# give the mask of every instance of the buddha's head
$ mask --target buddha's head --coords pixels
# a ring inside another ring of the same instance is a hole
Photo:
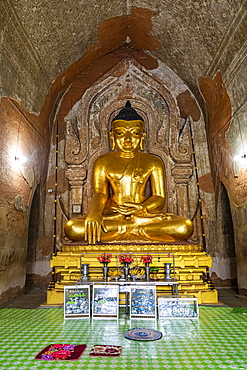
[[[143,119],[131,106],[130,102],[128,100],[125,106],[113,120],[112,122],[110,134],[111,146],[111,150],[116,149],[124,153],[131,153],[137,151],[139,148],[144,151],[144,142],[146,135],[144,128],[144,123]]]

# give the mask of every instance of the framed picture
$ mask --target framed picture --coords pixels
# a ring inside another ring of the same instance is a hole
[[[119,285],[93,285],[93,292],[92,315],[93,318],[107,318],[111,319],[114,318],[118,318],[119,308]]]
[[[71,286],[65,286],[64,289],[64,318],[67,319],[73,319],[90,318],[90,285],[86,285],[80,286],[75,285]]]
[[[156,287],[154,286],[132,286],[130,290],[130,318],[155,319],[156,319]]]
[[[166,318],[184,318],[195,319],[199,317],[198,305],[197,298],[193,297],[180,297],[182,298],[177,297],[171,298],[172,297],[169,297],[165,298],[158,298],[158,313],[159,319]]]

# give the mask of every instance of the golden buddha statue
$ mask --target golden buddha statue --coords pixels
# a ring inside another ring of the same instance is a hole
[[[191,220],[181,216],[162,212],[165,202],[165,177],[164,164],[160,158],[151,154],[143,153],[146,134],[144,130],[144,120],[131,106],[128,100],[126,105],[112,121],[112,127],[110,132],[111,152],[101,155],[95,162],[93,172],[93,194],[91,208],[87,216],[82,216],[69,220],[65,226],[65,232],[68,238],[74,241],[87,241],[90,245],[102,241],[141,241],[166,242],[186,240],[193,234],[193,224]],[[146,195],[148,181],[150,182],[151,196]]]

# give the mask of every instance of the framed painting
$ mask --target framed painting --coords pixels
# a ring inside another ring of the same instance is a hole
[[[156,287],[154,286],[132,286],[130,290],[130,318],[155,319],[156,319]]]
[[[159,319],[166,318],[185,318],[194,319],[199,317],[198,305],[197,298],[193,297],[161,297],[159,298],[158,299],[158,313]]]
[[[118,319],[119,309],[119,285],[94,285],[93,288],[92,317],[95,318],[107,318],[111,319],[114,318]]]
[[[73,319],[90,318],[90,285],[84,285],[76,286],[78,285],[74,285],[72,286],[65,286],[64,289],[64,318],[67,319]]]

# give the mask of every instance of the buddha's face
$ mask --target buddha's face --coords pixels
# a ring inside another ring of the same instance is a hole
[[[143,122],[138,120],[134,121],[117,120],[112,123],[112,130],[111,135],[118,150],[126,153],[131,152],[137,151],[140,145],[142,139],[146,138],[145,137]]]

